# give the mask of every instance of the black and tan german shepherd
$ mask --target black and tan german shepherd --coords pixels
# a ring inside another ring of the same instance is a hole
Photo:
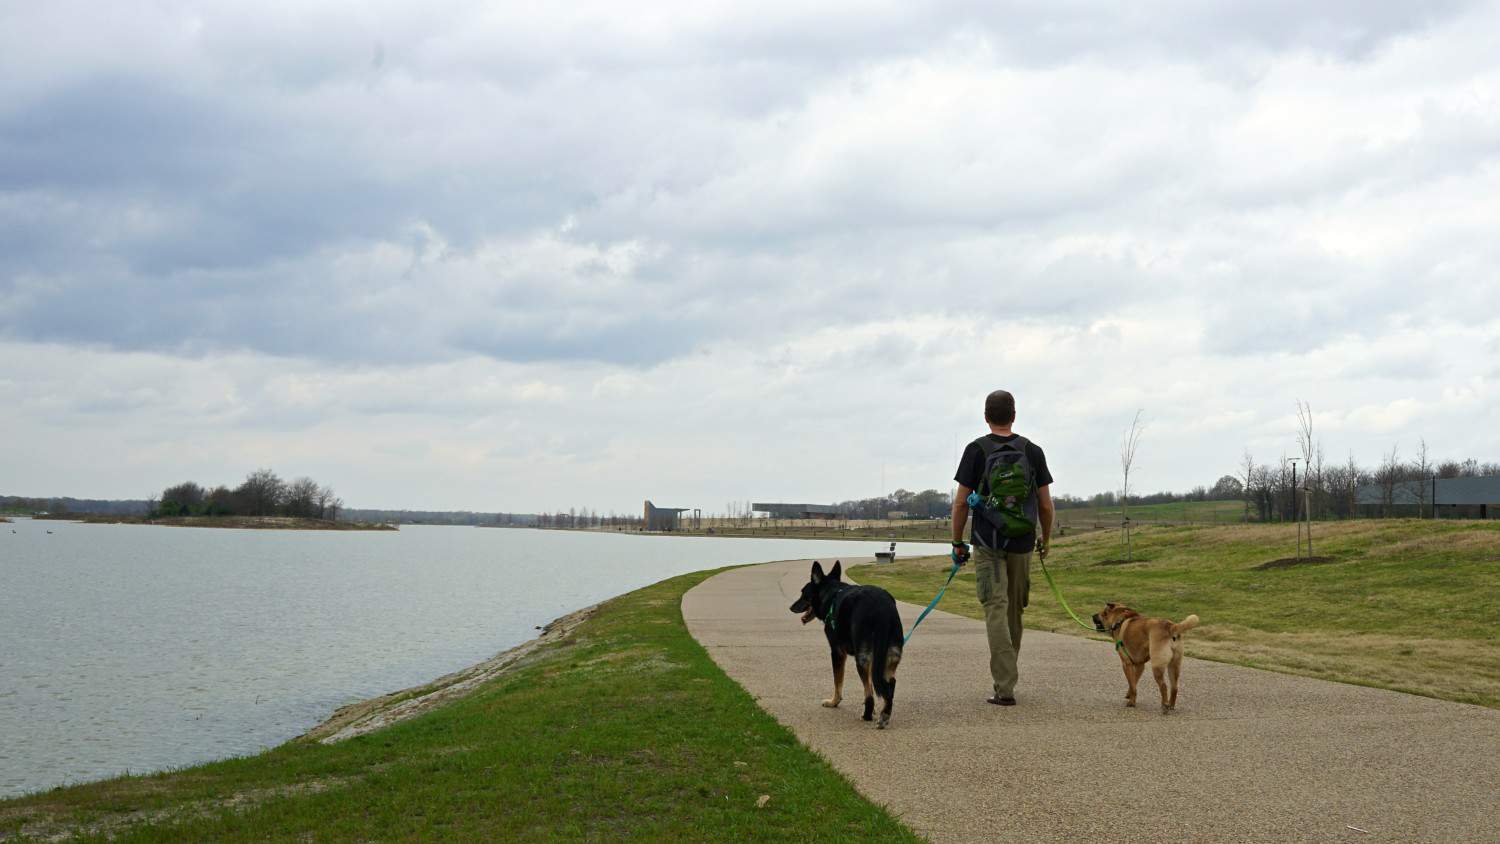
[[[803,586],[799,599],[789,607],[791,612],[802,614],[801,621],[805,625],[815,618],[822,618],[831,653],[834,687],[833,697],[822,702],[824,707],[837,707],[841,701],[846,659],[852,654],[864,686],[863,721],[873,720],[874,695],[878,694],[885,700],[877,728],[884,729],[890,721],[895,689],[895,673],[900,662],[904,635],[901,620],[893,597],[883,589],[871,586],[855,586],[842,582],[840,561],[825,575],[820,563],[815,561],[812,566],[810,582]]]

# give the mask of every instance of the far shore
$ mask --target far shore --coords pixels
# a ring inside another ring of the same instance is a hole
[[[344,522],[298,517],[202,516],[172,517],[151,519],[141,516],[86,514],[49,514],[35,517],[41,520],[70,521],[92,524],[135,524],[180,527],[244,529],[285,530],[376,531],[396,531],[398,527],[388,523]]]
[[[736,527],[691,529],[671,531],[644,531],[632,528],[618,529],[603,527],[538,527],[533,529],[554,531],[666,537],[735,538],[896,542],[949,544],[949,529],[894,532],[879,528],[863,528],[843,530],[836,528],[819,528],[811,529],[791,527],[747,528]]]

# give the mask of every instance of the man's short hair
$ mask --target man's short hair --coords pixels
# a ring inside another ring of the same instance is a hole
[[[1006,390],[997,390],[990,393],[986,398],[984,414],[986,421],[991,424],[1001,426],[1009,425],[1014,422],[1016,413],[1014,396]]]

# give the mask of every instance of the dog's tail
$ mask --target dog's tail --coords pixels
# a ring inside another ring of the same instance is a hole
[[[1199,625],[1199,617],[1195,614],[1189,614],[1182,622],[1171,625],[1170,632],[1172,637],[1177,637],[1182,633]]]
[[[877,695],[887,701],[893,700],[895,672],[901,660],[903,633],[898,623],[893,632],[888,630],[875,641],[872,655],[871,674],[872,685]]]

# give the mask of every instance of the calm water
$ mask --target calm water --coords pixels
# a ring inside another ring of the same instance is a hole
[[[658,537],[449,527],[404,526],[399,533],[243,531],[20,521],[0,525],[0,797],[127,772],[144,772],[259,751],[306,731],[341,705],[420,683],[487,658],[535,635],[534,627],[570,611],[673,575],[732,563],[873,553],[882,543]]]

